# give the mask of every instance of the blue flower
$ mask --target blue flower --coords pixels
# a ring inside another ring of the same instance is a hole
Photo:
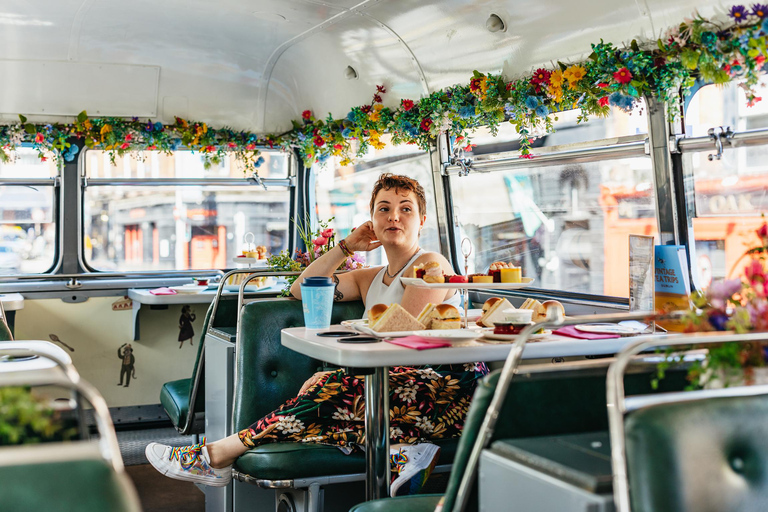
[[[543,105],[538,107],[535,110],[536,115],[540,117],[546,117],[549,113],[549,108]]]
[[[171,143],[171,149],[174,151],[178,149],[181,145],[181,139],[175,138],[174,138]]]
[[[300,141],[302,141],[306,140],[306,136],[303,132],[299,131],[298,130],[297,136]]]
[[[254,163],[254,167],[258,168],[259,167],[264,164],[265,161],[263,157],[261,156],[259,156],[257,160]]]
[[[156,122],[155,124],[154,122],[154,127],[155,131],[162,131],[163,129],[163,124],[160,122]]]
[[[609,103],[614,106],[624,111],[631,111],[634,105],[634,100],[632,97],[624,95],[619,92],[613,92],[609,97]]]
[[[536,109],[539,105],[539,101],[538,97],[534,96],[528,96],[525,101],[526,108],[533,109],[531,110]]]
[[[342,136],[345,138],[350,138],[352,135],[352,130],[349,128],[344,128],[344,130],[342,130]]]
[[[738,23],[745,21],[747,13],[744,6],[736,5],[730,9],[729,15]]]
[[[350,111],[345,118],[351,122],[354,122],[356,117],[354,112],[352,111]]]
[[[716,35],[712,32],[706,31],[701,34],[701,43],[711,49],[716,45],[717,39]]]
[[[418,137],[419,133],[419,131],[417,127],[416,127],[412,124],[408,122],[404,123],[402,128],[405,133],[411,137]]]
[[[768,34],[768,18],[765,18],[761,24],[761,31]]]
[[[318,154],[317,162],[319,163],[323,163],[328,160],[329,155],[324,153],[319,155]]]
[[[476,116],[476,110],[474,106],[464,106],[459,109],[458,114],[461,118],[466,119],[468,119]]]

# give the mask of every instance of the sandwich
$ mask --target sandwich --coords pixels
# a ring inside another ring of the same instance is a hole
[[[432,313],[434,310],[436,305],[432,303],[427,303],[424,307],[420,314],[418,315],[417,320],[424,325],[426,329],[430,329],[432,320]]]
[[[545,311],[545,318],[549,313],[550,308],[559,309],[561,316],[565,318],[565,313],[563,305],[559,301],[553,300],[548,300],[544,302],[543,301],[542,305]]]
[[[459,329],[461,325],[460,315],[458,310],[455,306],[448,304],[439,304],[435,306],[431,315],[431,329]]]
[[[440,263],[434,261],[431,261],[415,266],[413,276],[416,278],[420,278],[429,283],[445,283],[445,278]]]
[[[497,297],[492,297],[488,299],[487,299],[484,304],[483,303],[481,317],[486,314],[489,308],[498,301],[502,300],[501,298]],[[485,325],[481,323],[479,319],[475,321],[477,325],[481,327]]]
[[[543,321],[546,317],[546,309],[540,301],[533,299],[529,298],[522,304],[520,309],[528,309],[533,310],[532,321],[537,322]]]
[[[425,326],[410,314],[410,313],[397,303],[393,303],[383,312],[373,324],[369,323],[369,328],[378,332],[392,332],[405,331],[424,330]]]
[[[495,298],[498,299],[489,306],[489,307],[477,321],[478,325],[486,327],[493,327],[495,322],[503,322],[507,321],[503,310],[511,309],[515,309],[513,305],[506,299]]]

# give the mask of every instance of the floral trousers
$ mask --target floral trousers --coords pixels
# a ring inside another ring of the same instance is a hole
[[[337,446],[350,453],[365,444],[364,415],[364,376],[349,375],[342,370],[337,370],[324,376],[304,394],[291,399],[274,411],[237,434],[246,447],[251,448],[260,444],[274,442],[294,442],[323,444]],[[390,442],[412,444],[420,441],[452,438],[460,436],[477,379],[489,373],[485,363],[466,363],[462,365],[447,365],[432,367],[393,367],[389,373],[390,429]]]

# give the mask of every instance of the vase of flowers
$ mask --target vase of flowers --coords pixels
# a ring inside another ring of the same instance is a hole
[[[739,260],[748,259],[741,277],[714,281],[707,290],[694,292],[691,298],[691,308],[683,320],[686,332],[721,331],[732,331],[738,334],[756,331],[768,331],[768,270],[765,265],[768,252],[768,225],[764,222],[757,232],[761,245],[748,250]],[[764,376],[767,356],[766,342],[722,343],[710,348],[704,361],[693,365],[689,371],[689,379],[696,386],[719,387],[742,383],[749,384],[768,382],[768,375]]]
[[[268,258],[267,263],[270,269],[278,271],[301,271],[311,264],[314,260],[331,250],[336,244],[336,231],[328,226],[334,217],[324,221],[319,221],[318,226],[315,230],[311,230],[309,218],[305,219],[304,226],[299,225],[294,218],[293,221],[296,226],[299,236],[303,242],[306,250],[296,249],[293,257],[287,249]],[[365,259],[364,255],[356,253],[344,260],[337,270],[342,271],[365,267]],[[281,296],[289,296],[291,286],[299,276],[286,276],[287,283],[285,288],[281,291]]]

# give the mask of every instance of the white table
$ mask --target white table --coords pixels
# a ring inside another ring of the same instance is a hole
[[[8,294],[0,294],[0,302],[2,305],[4,311],[16,311],[24,308],[24,298],[21,294],[17,293],[10,293]]]
[[[217,295],[217,288],[210,288],[198,293],[180,293],[168,295],[157,295],[150,293],[150,289],[128,289],[128,296],[132,301],[132,314],[133,318],[132,327],[132,339],[136,342],[139,338],[139,314],[142,304],[153,306],[162,306],[188,304],[211,304]],[[279,281],[274,285],[257,289],[249,287],[245,290],[249,297],[253,296],[257,297],[262,293],[266,296],[273,296],[279,293],[284,285],[283,281]],[[237,286],[231,286],[222,292],[222,296],[238,296]]]
[[[389,366],[402,365],[453,364],[478,361],[504,361],[512,348],[512,343],[492,344],[476,341],[457,341],[450,347],[418,351],[384,342],[354,344],[340,343],[334,338],[317,337],[319,331],[296,327],[281,330],[281,343],[288,348],[308,356],[343,367],[370,368],[373,372],[365,377],[366,477],[366,495],[368,500],[389,497],[389,403],[388,372]],[[584,340],[552,335],[545,340],[528,343],[523,354],[523,359],[544,359],[558,357],[616,354],[627,344],[647,336],[641,336],[596,340]],[[344,326],[334,325],[329,330],[347,330]]]

